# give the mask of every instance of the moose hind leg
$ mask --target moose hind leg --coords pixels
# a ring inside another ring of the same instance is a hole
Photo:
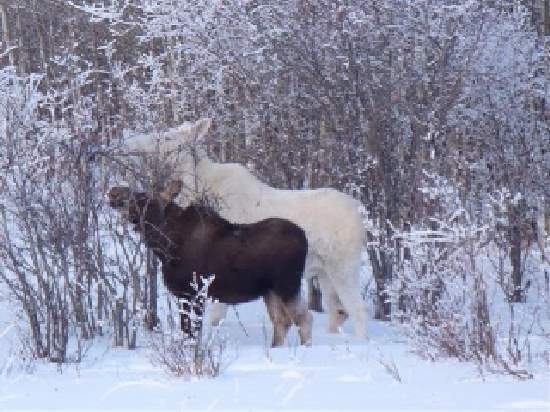
[[[330,279],[325,275],[318,277],[323,295],[323,301],[327,308],[328,316],[328,333],[338,333],[339,329],[348,317],[348,313],[345,309]]]
[[[343,280],[336,285],[336,290],[341,301],[344,306],[349,313],[353,324],[355,336],[366,339],[368,338],[367,331],[367,319],[365,303],[357,287],[352,283],[346,280]]]
[[[285,308],[293,323],[298,327],[298,331],[300,338],[300,344],[310,346],[312,337],[312,328],[313,318],[311,314],[308,310],[306,302],[302,299],[301,295],[299,295],[284,303]]]
[[[264,296],[264,300],[269,315],[273,325],[272,347],[282,346],[292,322],[285,309],[282,300],[277,295],[272,292],[270,292]]]

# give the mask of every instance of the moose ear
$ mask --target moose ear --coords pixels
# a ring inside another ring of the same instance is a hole
[[[183,186],[183,182],[179,179],[173,179],[168,182],[166,188],[161,195],[163,199],[169,202],[173,201],[179,194],[180,193]]]
[[[190,129],[190,133],[194,141],[199,143],[203,141],[209,130],[211,126],[212,122],[212,118],[202,118],[195,123]]]

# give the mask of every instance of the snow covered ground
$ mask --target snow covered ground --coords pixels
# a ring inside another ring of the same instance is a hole
[[[371,339],[367,342],[354,340],[347,334],[336,336],[325,333],[326,315],[315,314],[314,344],[311,348],[298,347],[295,332],[286,347],[273,349],[267,347],[263,331],[264,325],[270,327],[262,303],[256,302],[239,307],[239,315],[246,332],[231,310],[223,329],[231,342],[227,353],[230,360],[220,377],[214,379],[188,380],[170,377],[149,361],[146,336],[141,336],[141,347],[134,351],[112,348],[110,339],[95,344],[81,364],[64,366],[61,371],[53,364],[39,364],[31,374],[8,366],[9,342],[13,337],[14,329],[9,329],[10,322],[5,319],[6,310],[1,310],[0,332],[0,410],[40,409],[91,410],[274,410],[507,410],[513,411],[550,410],[550,374],[543,362],[532,380],[520,381],[506,375],[489,374],[482,377],[474,365],[451,360],[434,362],[425,361],[410,353],[406,343],[393,328],[384,323],[371,321],[369,327]],[[383,364],[396,366],[401,382],[392,377]]]

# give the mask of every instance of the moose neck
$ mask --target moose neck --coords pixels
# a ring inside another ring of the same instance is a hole
[[[191,233],[198,226],[203,224],[207,221],[213,223],[223,219],[219,217],[208,208],[193,204],[185,208],[182,208],[173,202],[163,205],[156,201],[150,201],[149,204],[142,204],[140,210],[142,214],[142,218],[136,226],[137,229],[143,236],[146,246],[151,249],[160,260],[164,263],[174,260],[178,249],[184,246],[186,236]]]
[[[143,236],[144,241],[147,247],[151,249],[159,259],[163,262],[171,259],[171,251],[174,249],[175,239],[172,239],[174,233],[171,229],[168,220],[170,209],[170,205],[165,206],[160,204],[160,202],[148,199],[137,202],[137,207],[142,217],[135,224],[136,228]]]

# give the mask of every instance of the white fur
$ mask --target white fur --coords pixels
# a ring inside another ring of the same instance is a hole
[[[188,124],[166,133],[157,140],[151,136],[141,136],[129,140],[128,146],[132,151],[149,153],[160,151],[162,155],[176,156],[177,177],[184,181],[184,186],[207,191],[221,199],[221,215],[232,222],[251,223],[270,217],[281,217],[293,221],[305,230],[309,249],[306,265],[306,277],[318,276],[324,300],[329,316],[329,331],[336,332],[346,317],[342,309],[349,313],[357,336],[366,337],[366,309],[360,293],[359,279],[360,259],[364,230],[359,211],[360,203],[351,197],[334,189],[300,190],[279,190],[262,183],[242,165],[233,163],[215,163],[208,158],[203,150],[199,148],[195,174],[193,161],[188,150],[181,150],[184,145],[199,144],[210,126],[210,119],[203,119],[194,124]],[[215,323],[225,316],[226,308],[220,303],[211,312],[211,322]],[[183,194],[176,200],[183,206],[193,199],[188,195]]]

